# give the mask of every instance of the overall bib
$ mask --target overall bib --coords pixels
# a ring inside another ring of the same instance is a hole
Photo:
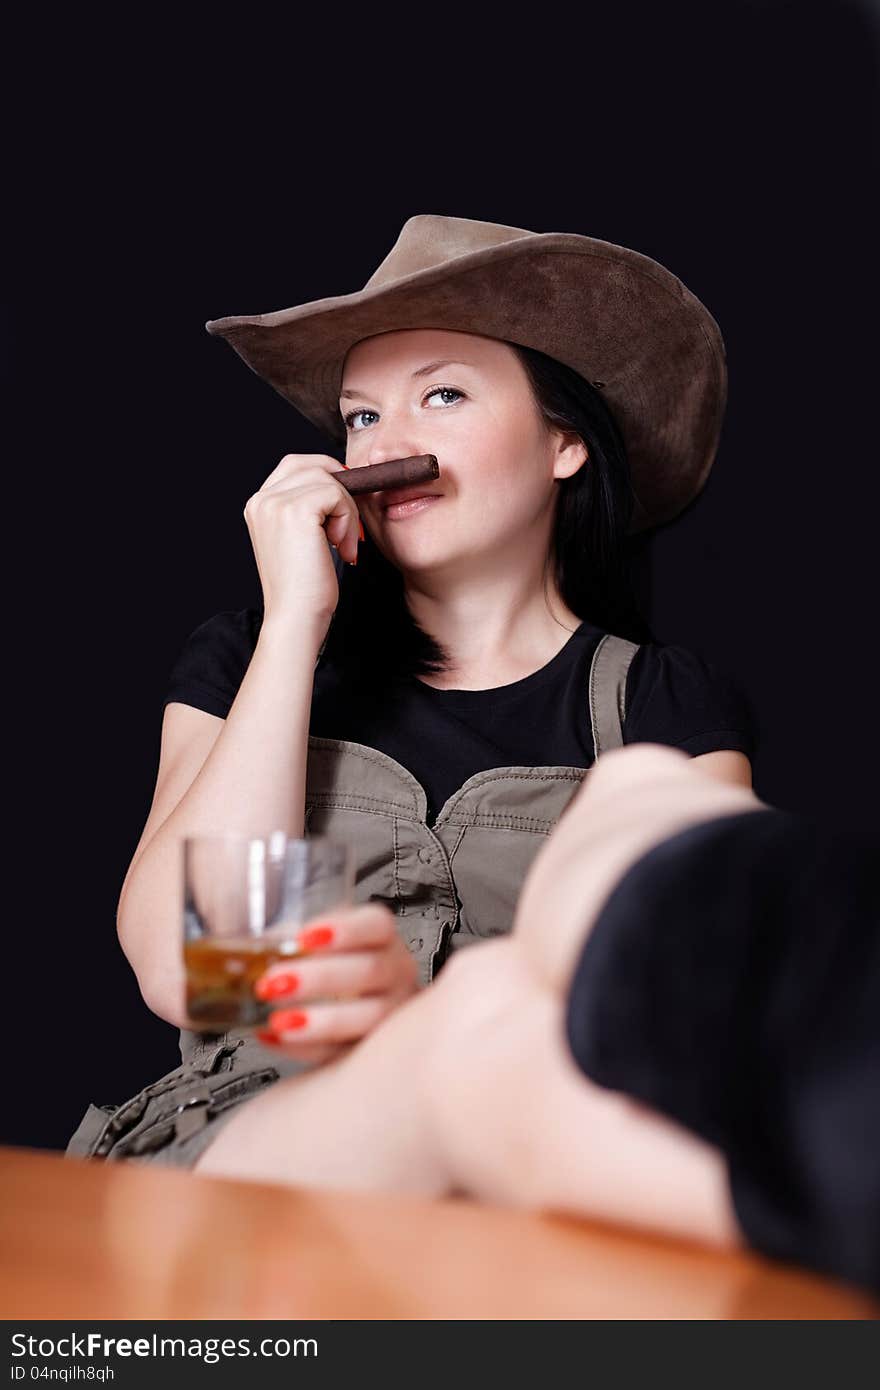
[[[355,903],[382,902],[395,914],[402,938],[418,963],[421,984],[430,983],[450,951],[510,932],[521,887],[531,863],[582,782],[588,769],[568,766],[502,767],[474,773],[442,806],[432,827],[427,824],[426,790],[405,767],[381,751],[355,742],[309,736],[305,806],[305,835],[325,835],[354,845],[356,864]],[[225,1114],[279,1078],[310,1069],[310,1065],[279,1057],[247,1032],[208,1033],[180,1032],[182,1065],[122,1105],[91,1105],[65,1150],[68,1155],[113,1159],[134,1158],[187,1168],[214,1139]],[[609,633],[600,640],[591,663],[585,699],[595,756],[623,744],[626,675],[638,646]]]

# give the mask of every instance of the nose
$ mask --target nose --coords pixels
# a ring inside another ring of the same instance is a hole
[[[421,454],[429,451],[413,440],[402,440],[398,437],[389,444],[383,443],[381,447],[375,446],[369,450],[363,462],[369,465],[377,464]]]

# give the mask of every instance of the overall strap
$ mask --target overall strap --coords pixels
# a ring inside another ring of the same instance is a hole
[[[623,746],[623,725],[626,713],[625,704],[626,678],[632,660],[639,649],[638,645],[613,634],[607,634],[599,641],[591,665],[589,679],[589,707],[595,757],[608,750]]]

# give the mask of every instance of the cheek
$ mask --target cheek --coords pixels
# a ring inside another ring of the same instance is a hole
[[[487,404],[468,412],[462,412],[456,425],[457,442],[461,450],[461,459],[464,463],[469,455],[479,462],[480,470],[499,478],[519,473],[531,461],[536,462],[539,452],[540,441],[533,418],[513,404],[503,400],[497,404]]]
[[[487,495],[491,496],[491,513],[485,519],[490,526],[495,521],[531,518],[547,501],[546,470],[539,452],[512,430],[493,429],[480,436],[473,433],[463,446],[456,460],[457,485],[462,497],[477,496],[483,504]]]

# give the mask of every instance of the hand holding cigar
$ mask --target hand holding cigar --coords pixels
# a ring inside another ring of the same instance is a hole
[[[367,492],[387,490],[415,485],[439,477],[440,473],[437,457],[431,453],[391,460],[350,470],[341,470],[333,475],[352,496]]]

